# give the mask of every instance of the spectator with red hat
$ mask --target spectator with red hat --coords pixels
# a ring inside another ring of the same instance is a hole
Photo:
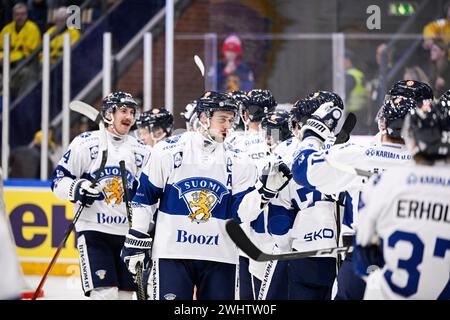
[[[218,77],[217,81],[218,91],[229,93],[236,90],[248,91],[253,88],[253,73],[247,65],[241,60],[242,54],[242,46],[241,41],[237,35],[233,34],[227,37],[224,42],[222,48],[223,60],[218,63]]]

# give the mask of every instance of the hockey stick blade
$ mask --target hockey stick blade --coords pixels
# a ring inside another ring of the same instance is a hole
[[[353,130],[356,124],[357,120],[355,114],[350,112],[347,116],[343,125],[340,132],[336,135],[336,139],[335,144],[341,144],[346,142],[349,140],[351,131]]]
[[[204,65],[201,59],[198,55],[194,55],[194,61],[201,73],[202,77],[204,77],[205,69]]]
[[[87,117],[91,120],[97,123],[99,123],[102,118],[100,113],[99,112],[99,111],[90,105],[81,101],[75,100],[69,103],[69,108],[74,111],[86,116]]]
[[[242,229],[236,221],[231,220],[226,223],[226,229],[229,235],[238,247],[252,259],[259,262],[275,260],[289,260],[305,258],[316,256],[325,255],[335,254],[340,253],[349,253],[353,251],[353,246],[346,246],[315,250],[311,251],[303,252],[292,252],[277,254],[268,254],[263,252],[255,246]]]

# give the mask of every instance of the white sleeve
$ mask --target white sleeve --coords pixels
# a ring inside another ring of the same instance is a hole
[[[389,201],[386,191],[388,187],[385,183],[386,179],[382,179],[382,175],[374,175],[364,187],[359,198],[357,219],[355,222],[356,236],[356,240],[359,245],[364,246],[378,243],[379,237],[376,232],[376,227],[378,218],[382,213],[386,205]]]
[[[239,158],[236,164],[235,170],[233,170],[232,192],[233,196],[232,205],[233,214],[239,217],[241,221],[249,223],[257,218],[262,211],[260,207],[261,199],[261,194],[254,188],[258,178],[257,168],[255,164],[245,158]]]
[[[51,188],[57,197],[63,200],[69,200],[69,190],[74,180],[83,177],[84,169],[88,169],[89,162],[91,161],[91,154],[93,154],[93,148],[97,148],[97,156],[101,156],[98,150],[98,145],[91,147],[91,151],[87,148],[81,145],[82,139],[79,135],[73,140],[64,154],[58,163],[52,175],[52,183]]]
[[[310,138],[306,138],[302,143],[300,149],[295,158],[292,167],[293,179],[300,185],[310,188],[315,188],[325,194],[336,194],[357,186],[362,186],[363,178],[343,171],[335,168],[327,161],[329,159],[335,162],[351,165],[354,165],[355,158],[357,158],[361,149],[358,146],[351,144],[340,145],[334,146],[328,150],[319,150],[316,144],[312,143]]]
[[[287,186],[281,190],[275,198],[270,201],[268,208],[269,209],[268,216],[268,230],[278,247],[282,252],[291,250],[291,238],[290,234],[297,212],[292,203],[292,197],[291,193],[295,188],[295,182],[291,180]]]
[[[147,233],[150,225],[153,221],[153,217],[156,211],[159,200],[162,196],[166,182],[173,168],[173,159],[170,153],[165,153],[161,152],[161,148],[155,148],[152,152],[148,161],[140,175],[138,188],[132,202],[133,210],[133,220],[132,227],[138,231]]]

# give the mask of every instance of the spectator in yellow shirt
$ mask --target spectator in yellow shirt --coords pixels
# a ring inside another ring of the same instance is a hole
[[[443,41],[447,45],[448,49],[448,59],[450,62],[450,0],[445,7],[446,18],[438,19],[431,22],[426,25],[423,30],[423,34],[424,40],[423,47],[428,50],[431,49],[434,40]]]
[[[39,28],[35,23],[28,19],[28,11],[26,5],[19,3],[13,7],[13,21],[5,26],[0,33],[0,62],[3,58],[3,42],[5,34],[10,34],[10,60],[13,67],[19,62],[29,56],[34,50],[40,46],[41,42],[41,34]]]
[[[51,62],[53,63],[59,58],[63,55],[64,34],[69,33],[72,46],[80,37],[80,31],[72,27],[68,28],[66,26],[66,20],[68,16],[67,9],[66,7],[60,7],[54,11],[54,21],[55,25],[50,28],[45,32],[51,35],[50,36],[56,32],[60,28],[64,26],[64,29],[50,41],[50,52]]]

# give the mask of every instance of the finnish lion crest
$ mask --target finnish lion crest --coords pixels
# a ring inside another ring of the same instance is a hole
[[[183,198],[189,211],[188,218],[192,221],[190,222],[204,223],[210,220],[213,215],[214,208],[221,202],[224,195],[229,193],[229,191],[224,185],[217,181],[209,178],[188,178],[174,184],[174,187],[179,191],[179,198]]]
[[[193,198],[192,196],[193,201],[189,201],[189,206],[192,208],[198,208],[192,213],[188,215],[192,222],[195,220],[208,221],[211,216],[210,210],[212,206],[217,200],[215,195],[209,192],[205,189],[200,190],[200,191],[193,193]]]
[[[115,176],[111,179],[107,180],[106,185],[103,189],[103,191],[105,195],[105,202],[108,204],[112,203],[118,205],[122,204],[123,198],[124,188],[123,188],[121,179],[119,177]],[[115,202],[112,201],[115,200]]]

